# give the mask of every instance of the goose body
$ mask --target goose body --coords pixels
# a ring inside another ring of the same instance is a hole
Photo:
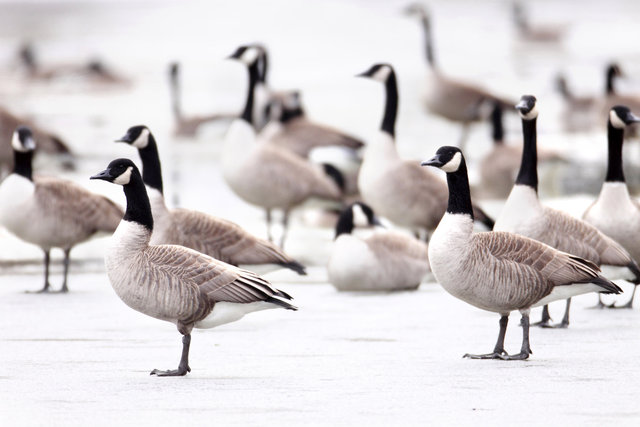
[[[542,205],[538,199],[537,188],[538,181],[537,177],[536,130],[537,111],[535,97],[525,95],[517,106],[522,117],[524,140],[524,146],[521,167],[516,182],[494,227],[495,231],[506,231],[519,234],[542,242],[562,251],[584,258],[597,265],[610,265],[628,267],[640,278],[640,270],[627,251],[619,244],[592,225],[563,212]],[[569,323],[569,312],[570,302],[568,300],[564,318],[560,326],[567,327]],[[542,326],[549,326],[548,306],[544,308]]]
[[[123,212],[115,203],[104,197],[93,193],[69,181],[51,177],[32,177],[31,161],[35,147],[32,134],[27,127],[19,127],[14,134],[13,141],[15,156],[14,172],[0,184],[0,223],[16,236],[25,241],[39,246],[45,254],[45,283],[42,291],[49,291],[48,269],[49,265],[49,253],[52,248],[62,248],[65,254],[62,292],[68,291],[67,278],[70,250],[76,245],[87,240],[98,232],[114,232]]]
[[[514,2],[512,6],[513,19],[520,38],[524,41],[528,42],[550,44],[559,42],[563,39],[565,31],[564,27],[557,25],[532,25],[526,11],[520,2]]]
[[[562,113],[562,122],[564,129],[568,132],[579,132],[592,130],[597,120],[600,104],[600,100],[592,96],[577,96],[570,90],[566,78],[562,75],[556,76],[556,88],[562,96],[564,103]]]
[[[273,244],[265,240],[255,237],[233,222],[197,211],[185,209],[168,209],[163,195],[163,185],[161,167],[157,146],[154,136],[146,126],[133,126],[127,132],[118,142],[125,142],[137,148],[143,163],[143,180],[146,186],[154,219],[154,230],[149,244],[175,244],[190,248],[224,262],[235,265],[276,264],[293,270],[300,274],[306,274],[303,266],[294,260]]]
[[[361,203],[356,203],[344,210],[338,221],[335,240],[327,267],[329,281],[340,291],[386,291],[416,289],[429,270],[429,265],[426,244],[414,238],[398,232],[386,230],[376,230],[370,235],[363,237],[354,234],[354,226],[374,226],[373,210]]]
[[[429,258],[434,275],[447,292],[468,303],[484,310],[501,314],[499,339],[493,352],[485,355],[465,355],[466,357],[484,359],[527,359],[531,352],[529,342],[529,308],[560,299],[589,292],[620,293],[620,288],[600,275],[598,267],[594,263],[558,250],[538,241],[508,232],[495,232],[473,233],[473,215],[465,160],[460,150],[454,147],[441,147],[434,158],[422,164],[437,167],[447,172],[449,199],[446,213],[432,236],[429,247]],[[511,357],[504,351],[504,340],[509,314],[513,309],[522,313],[523,341],[520,353]]]
[[[117,295],[130,307],[149,316],[174,323],[183,337],[183,352],[178,369],[166,371],[155,370],[150,373],[162,376],[184,375],[189,372],[188,357],[192,329],[214,327],[240,319],[249,312],[280,307],[295,310],[289,295],[272,287],[267,281],[253,273],[222,262],[188,248],[176,245],[149,245],[154,225],[151,209],[142,178],[134,164],[128,159],[117,159],[110,163],[106,170],[92,177],[122,185],[127,199],[127,210],[112,238],[105,256],[105,263],[109,279]]]

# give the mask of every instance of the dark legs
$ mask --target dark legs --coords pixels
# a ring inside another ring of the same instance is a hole
[[[49,273],[50,259],[50,250],[44,250],[44,272],[45,280],[44,287],[36,293],[43,293],[56,292],[54,291],[50,291]],[[70,259],[70,248],[64,250],[64,262],[63,260],[64,270],[63,283],[62,287],[59,292],[64,293],[68,292],[67,281]]]
[[[492,353],[478,355],[466,354],[462,357],[474,359],[490,359],[513,360],[526,360],[532,352],[530,348],[529,337],[529,329],[530,325],[529,318],[529,310],[522,312],[522,318],[521,322],[523,329],[523,339],[520,353],[515,355],[508,355],[504,349],[504,342],[508,321],[508,315],[501,315],[500,322],[500,331],[496,345]]]
[[[545,328],[567,328],[569,325],[569,317],[571,302],[571,298],[566,300],[566,306],[565,313],[562,320],[560,324],[554,325],[550,324],[551,318],[549,313],[548,304],[543,307],[542,317],[540,321],[533,324],[533,326],[539,326]]]
[[[50,285],[49,280],[49,274],[50,254],[50,250],[44,250],[44,279],[45,279],[43,288],[40,290],[36,292],[39,293],[44,293],[49,292]]]
[[[267,238],[269,242],[273,242],[273,240],[271,232],[271,224],[272,220],[271,209],[266,209],[266,218],[267,234]]]
[[[280,243],[280,248],[284,250],[284,245],[288,230],[289,216],[290,213],[289,210],[285,210],[283,214],[283,218],[282,223],[283,228]]]
[[[183,376],[192,370],[188,365],[188,357],[191,338],[190,334],[185,334],[182,339],[183,347],[181,357],[179,364],[178,369],[174,370],[161,370],[155,369],[151,371],[150,375],[164,376]]]
[[[504,360],[526,360],[532,352],[530,348],[529,335],[530,320],[529,319],[529,311],[527,311],[522,313],[522,318],[521,322],[523,330],[523,339],[520,353],[515,355],[509,355],[505,354],[502,358]]]
[[[63,263],[64,267],[63,278],[63,282],[62,287],[60,291],[61,293],[65,293],[68,292],[67,281],[69,267],[70,259],[70,248],[64,250],[64,258]]]

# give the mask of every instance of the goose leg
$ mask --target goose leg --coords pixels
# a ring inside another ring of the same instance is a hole
[[[530,320],[529,319],[529,314],[530,313],[526,312],[522,314],[522,319],[521,323],[523,327],[523,339],[520,353],[515,355],[511,355],[505,354],[500,357],[504,360],[526,360],[532,352],[530,348],[529,335]]]
[[[283,218],[282,223],[283,228],[280,243],[280,249],[284,249],[284,245],[288,230],[289,216],[289,210],[285,210],[283,214]]]
[[[70,260],[70,248],[64,250],[64,257],[63,264],[64,268],[63,279],[63,283],[62,287],[59,292],[63,293],[67,293],[68,292],[67,281],[69,266]]]
[[[502,315],[499,321],[500,329],[498,339],[495,347],[492,353],[475,355],[476,354],[465,354],[462,358],[479,359],[503,359],[505,355],[508,356],[504,348],[504,343],[505,337],[508,321],[508,314]]]
[[[532,326],[538,326],[546,328],[550,328],[553,327],[550,323],[551,319],[552,320],[550,316],[549,311],[548,305],[544,305],[542,313],[542,316],[540,321],[533,324]],[[522,322],[521,321],[521,326],[523,326]]]
[[[631,309],[633,304],[634,298],[637,288],[637,283],[634,287],[630,300],[625,304],[621,306],[615,306],[615,304],[610,307],[610,308]]]
[[[566,306],[565,313],[562,320],[560,324],[554,326],[554,327],[559,328],[567,328],[569,325],[569,317],[571,302],[571,298],[566,299]]]
[[[188,356],[191,338],[190,334],[185,334],[182,339],[183,347],[181,357],[178,368],[175,370],[161,370],[155,369],[151,371],[150,375],[164,376],[183,376],[192,370],[191,369],[188,364]]]
[[[45,281],[44,285],[42,289],[36,292],[37,293],[45,293],[49,292],[50,285],[49,280],[49,274],[50,254],[50,250],[44,250],[44,271]]]
[[[271,232],[271,224],[272,220],[271,209],[266,209],[266,218],[267,234],[267,238],[269,242],[273,242],[273,238]]]

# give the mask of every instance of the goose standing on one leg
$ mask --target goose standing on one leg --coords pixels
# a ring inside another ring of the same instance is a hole
[[[92,193],[70,181],[49,177],[32,177],[32,159],[35,147],[32,131],[23,125],[15,130],[12,140],[14,155],[14,171],[0,185],[0,223],[22,240],[39,246],[44,251],[44,285],[40,292],[48,292],[50,288],[49,275],[50,249],[61,248],[64,252],[64,264],[63,282],[60,292],[68,292],[67,282],[71,249],[77,244],[86,241],[97,232],[114,232],[122,215],[122,210],[114,203],[105,197]]]
[[[500,330],[498,340],[492,353],[479,355],[464,354],[468,358],[481,359],[525,360],[531,353],[529,341],[529,309],[556,300],[589,292],[620,293],[620,288],[600,275],[598,266],[589,261],[555,249],[547,245],[529,238],[506,232],[493,232],[473,233],[473,215],[466,164],[461,151],[454,147],[441,147],[433,158],[422,163],[423,166],[434,166],[446,171],[449,191],[449,197],[447,211],[433,234],[429,247],[429,258],[432,270],[438,282],[452,295],[476,307],[500,314]],[[517,309],[522,314],[523,338],[520,354],[508,355],[503,347],[509,313]]]
[[[127,159],[118,159],[111,162],[105,171],[91,177],[122,185],[127,201],[126,212],[113,236],[105,257],[106,268],[109,279],[117,295],[131,308],[155,318],[175,323],[183,338],[182,355],[177,369],[164,371],[155,369],[150,373],[160,376],[181,376],[190,371],[188,357],[192,328],[210,328],[238,320],[249,312],[280,307],[293,310],[298,309],[289,302],[292,298],[286,293],[270,286],[269,282],[253,273],[222,262],[188,248],[176,245],[149,245],[154,225],[150,204],[142,177],[133,162]]]
[[[405,234],[388,230],[378,230],[365,237],[356,236],[357,228],[373,226],[379,224],[371,208],[364,203],[356,202],[345,209],[341,214],[336,227],[336,236],[327,268],[329,280],[339,291],[387,291],[416,289],[429,271],[428,248],[425,243]]]
[[[248,203],[264,208],[266,212],[268,237],[271,241],[270,223],[272,210],[279,209],[283,211],[283,233],[281,239],[281,248],[284,244],[288,225],[289,214],[292,209],[312,197],[329,200],[340,200],[341,192],[336,183],[318,166],[312,164],[287,150],[257,140],[253,122],[254,91],[259,72],[257,59],[260,53],[259,48],[248,46],[240,46],[230,58],[241,61],[248,67],[249,84],[246,104],[241,117],[233,121],[225,137],[222,159],[222,169],[224,179],[235,193]]]
[[[447,199],[447,187],[445,182],[433,173],[419,166],[416,162],[401,159],[395,146],[395,127],[398,105],[398,92],[395,71],[390,64],[374,64],[370,69],[358,76],[382,82],[385,87],[386,97],[384,114],[379,135],[367,144],[358,179],[358,186],[363,199],[377,214],[387,218],[394,223],[416,232],[425,230],[429,233],[435,229],[446,209]],[[475,216],[489,228],[493,226],[492,220],[478,208],[474,207]]]
[[[597,200],[584,213],[583,219],[620,243],[631,255],[635,260],[640,259],[640,204],[635,200],[631,198],[627,187],[623,170],[622,152],[625,128],[631,124],[640,122],[640,117],[636,116],[626,106],[615,106],[610,110],[608,120],[608,165],[606,177]],[[630,301],[619,308],[631,308],[639,281],[637,277],[633,282],[635,286]]]
[[[563,212],[542,205],[538,198],[537,189],[538,185],[537,166],[537,134],[536,125],[538,113],[535,96],[524,95],[516,107],[522,119],[524,143],[521,166],[514,186],[500,215],[497,219],[494,227],[495,231],[507,231],[523,235],[542,242],[562,251],[584,258],[597,265],[610,265],[628,267],[636,277],[640,279],[640,270],[636,263],[622,246],[590,224]],[[559,327],[569,326],[569,311],[571,301],[569,297],[566,304],[565,314]],[[550,327],[549,308],[545,305],[540,326]]]
[[[137,148],[143,164],[143,179],[150,199],[155,225],[150,244],[176,244],[190,248],[224,262],[235,265],[276,264],[295,271],[302,275],[306,274],[304,266],[291,258],[273,244],[250,234],[235,223],[200,212],[186,209],[168,209],[164,201],[161,165],[154,136],[146,126],[134,126],[127,130],[126,134],[115,142],[125,142]]]

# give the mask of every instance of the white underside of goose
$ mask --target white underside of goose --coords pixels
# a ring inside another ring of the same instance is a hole
[[[213,310],[207,317],[194,324],[195,328],[204,329],[212,328],[239,320],[247,314],[256,311],[278,308],[279,306],[275,304],[263,301],[249,303],[239,304],[241,303],[219,302],[215,303]]]

